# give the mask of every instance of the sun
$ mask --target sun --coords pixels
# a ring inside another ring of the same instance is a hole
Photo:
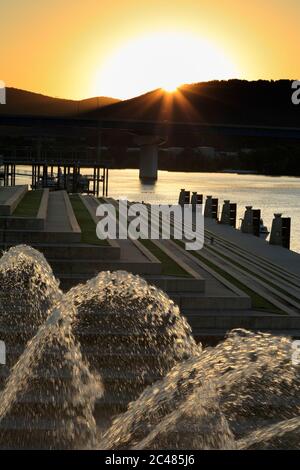
[[[183,32],[158,32],[132,39],[111,54],[95,75],[93,85],[93,94],[117,97],[123,99],[130,98],[157,88],[161,88],[169,92],[173,92],[182,84],[217,79],[238,78],[238,74],[235,66],[223,50],[210,41],[192,34]]]
[[[165,92],[170,93],[175,93],[177,90],[179,86],[179,84],[177,85],[171,83],[162,87]]]

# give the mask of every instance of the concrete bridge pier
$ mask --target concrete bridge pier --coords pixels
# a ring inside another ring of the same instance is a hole
[[[146,136],[136,136],[135,142],[140,148],[140,165],[139,178],[142,180],[154,181],[157,180],[158,168],[158,146],[164,142],[162,138],[157,136],[152,136],[148,135]]]
[[[157,179],[158,165],[158,148],[156,144],[152,145],[145,145],[141,147],[140,162],[140,171],[139,175],[140,179],[144,179],[155,180]]]

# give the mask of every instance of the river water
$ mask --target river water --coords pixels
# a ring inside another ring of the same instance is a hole
[[[225,198],[238,204],[237,227],[240,223],[239,219],[243,216],[246,204],[261,209],[262,218],[270,230],[274,212],[281,212],[284,216],[292,218],[291,229],[292,233],[291,242],[291,249],[300,253],[300,178],[290,177],[273,177],[258,175],[245,175],[218,173],[192,173],[160,171],[156,184],[142,184],[138,177],[138,170],[110,170],[109,181],[109,195],[114,197],[125,196],[130,200],[153,202],[177,203],[178,195],[181,188],[192,191],[196,191],[200,194],[213,196],[219,198],[221,204]]]
[[[247,175],[216,173],[192,173],[160,171],[157,182],[153,184],[144,184],[139,181],[138,170],[129,169],[127,170],[110,170],[109,177],[109,196],[115,197],[126,196],[129,200],[156,203],[177,203],[178,195],[181,188],[192,191],[196,191],[200,194],[216,196],[222,203],[225,198],[238,204],[237,226],[239,226],[246,205],[250,205],[261,210],[264,222],[270,230],[274,212],[281,212],[284,216],[292,218],[291,229],[291,249],[300,253],[300,178],[290,177],[274,177],[258,175]],[[26,177],[20,177],[17,184],[32,182]]]

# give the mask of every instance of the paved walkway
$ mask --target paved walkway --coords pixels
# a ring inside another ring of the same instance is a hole
[[[249,234],[245,234],[229,226],[216,223],[216,221],[209,219],[205,219],[205,230],[223,238],[228,241],[249,252],[254,256],[265,258],[270,262],[281,266],[288,271],[300,276],[300,254],[286,249],[279,246],[270,245],[267,241]],[[218,243],[217,240],[214,241],[217,247]]]
[[[0,204],[2,204],[6,202],[16,191],[16,188],[14,187],[0,187]]]
[[[122,240],[118,239],[117,242],[120,247],[120,260],[123,261],[150,263],[149,259],[144,255],[130,239]],[[86,200],[90,206],[96,212],[97,207],[99,204],[94,198],[87,196]]]
[[[203,278],[205,279],[205,295],[212,295],[228,297],[237,297],[237,294],[215,278],[215,277],[206,270],[204,264],[201,266],[194,260],[189,257],[182,251],[177,248],[175,244],[171,243],[167,240],[161,240],[160,244],[165,246],[180,259],[187,264]]]
[[[69,219],[67,209],[65,203],[64,196],[62,191],[55,191],[49,193],[48,209],[47,216],[45,223],[45,232],[72,232],[72,228]]]

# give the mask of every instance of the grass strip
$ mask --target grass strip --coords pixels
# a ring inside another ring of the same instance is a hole
[[[268,263],[270,267],[271,267],[275,268],[273,272],[277,275],[277,277],[283,280],[286,280],[286,278],[283,274],[284,271],[278,271],[279,267],[279,266],[273,263],[269,260],[259,256],[257,256],[257,260],[259,261],[260,260],[265,263]],[[225,243],[221,238],[221,243],[225,244],[225,248],[232,251],[235,247],[228,241],[226,239]],[[299,288],[299,284],[290,279],[289,280],[290,284],[297,288]],[[245,254],[239,253],[237,254],[246,261],[248,261],[248,259]],[[216,242],[220,242],[220,240],[216,236],[215,240]],[[286,271],[287,275],[289,276],[293,275],[293,274]],[[221,246],[222,248],[222,245],[218,245]]]
[[[161,249],[154,243],[150,240],[146,239],[139,239],[138,241],[150,251],[162,264],[162,273],[163,275],[179,277],[191,278],[191,275],[186,271],[174,260],[169,256]]]
[[[223,258],[231,264],[254,276],[272,287],[285,295],[298,302],[299,302],[299,299],[275,284],[273,282],[266,278],[261,275],[254,272],[240,264],[239,263],[228,256],[227,256],[222,253],[216,251],[207,245],[206,244],[206,248],[214,254],[219,256]]]
[[[179,265],[178,263],[165,253],[165,252],[149,239],[140,239],[136,241],[138,241],[146,248],[161,262],[162,266],[162,275],[177,277],[191,278],[192,276]],[[98,199],[101,204],[106,203],[104,199],[100,197]],[[116,206],[116,216],[118,220],[119,214],[118,208]]]
[[[74,194],[75,195],[69,195],[70,201],[76,218],[81,229],[81,243],[96,245],[107,246],[108,244],[107,240],[102,240],[97,237],[96,232],[96,224],[92,218],[88,210],[78,195]]]
[[[37,216],[43,194],[43,190],[31,190],[33,191],[28,191],[19,203],[15,209],[13,213],[13,217],[34,218]]]
[[[269,313],[273,313],[287,315],[283,311],[278,308],[251,289],[243,283],[222,269],[217,266],[212,262],[208,260],[197,252],[193,252],[192,255],[196,257],[205,264],[219,274],[246,294],[250,297],[252,302],[252,306],[256,309],[268,311]],[[180,246],[184,247],[184,243],[179,240],[173,240]]]

